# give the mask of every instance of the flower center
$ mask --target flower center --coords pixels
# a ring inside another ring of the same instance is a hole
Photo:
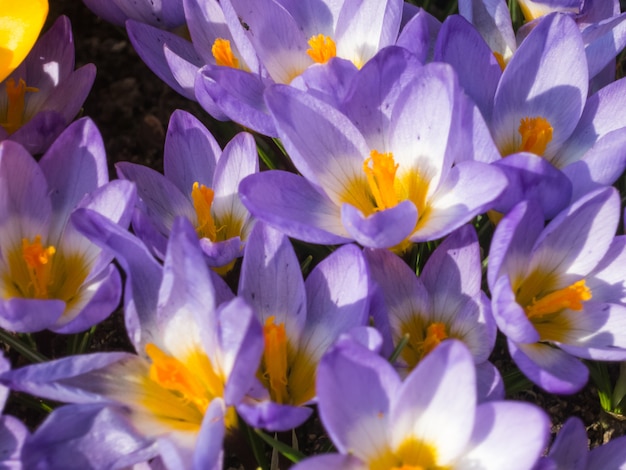
[[[543,155],[547,146],[552,139],[553,133],[553,129],[547,119],[537,116],[538,117],[531,118],[527,117],[520,120],[520,124],[518,131],[521,137],[522,141],[519,147],[518,151],[530,152],[539,155]]]
[[[217,38],[214,42],[211,50],[212,54],[215,59],[217,65],[221,66],[225,66],[233,68],[239,68],[239,61],[234,55],[232,51],[231,45],[229,40],[221,38]]]
[[[409,341],[401,354],[411,370],[427,355],[439,345],[444,339],[449,338],[445,324],[440,322],[433,322],[427,326],[424,333],[424,327],[422,321],[417,318],[413,318],[413,320],[403,324],[401,328],[402,334],[409,334]]]
[[[447,467],[438,466],[436,462],[437,458],[437,452],[434,446],[411,436],[402,441],[399,447],[394,451],[388,450],[369,462],[369,470],[445,470]]]
[[[529,305],[525,309],[528,318],[541,317],[545,315],[556,313],[563,309],[569,309],[579,311],[583,309],[583,302],[591,299],[592,295],[591,291],[586,285],[584,279],[566,287],[555,291],[543,296],[538,299],[534,297]]]
[[[196,214],[197,218],[197,224],[196,231],[199,237],[203,238],[207,238],[212,241],[216,241],[217,232],[214,220],[211,212],[211,208],[214,197],[214,190],[196,182],[193,184],[191,196]]]
[[[263,329],[264,337],[264,348],[262,368],[263,371],[262,376],[264,380],[269,386],[270,395],[273,401],[280,404],[287,403],[288,399],[287,360],[287,340],[284,323],[275,324],[275,316],[271,316],[266,319]]]
[[[399,202],[395,187],[396,173],[399,165],[395,163],[392,153],[381,153],[375,150],[372,150],[369,158],[364,161],[363,166],[363,170],[366,175],[368,184],[374,198],[376,206],[374,210],[378,211],[396,206]]]
[[[26,92],[38,92],[40,89],[33,87],[28,87],[23,79],[20,78],[16,86],[15,79],[11,78],[6,81],[5,86],[7,97],[8,108],[7,106],[6,122],[0,124],[9,134],[11,134],[18,130],[24,123],[25,96]]]
[[[308,41],[309,49],[306,51],[313,61],[317,63],[326,63],[332,58],[336,56],[336,44],[331,38],[322,34],[318,34],[311,37]]]

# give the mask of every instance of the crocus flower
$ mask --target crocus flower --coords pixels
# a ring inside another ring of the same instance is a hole
[[[587,434],[583,423],[578,417],[570,417],[565,422],[563,426],[559,431],[546,457],[542,457],[533,470],[584,470],[607,469],[622,469],[626,464],[626,437],[618,437],[603,445],[597,447],[589,451]]]
[[[0,416],[0,466],[9,469],[20,469],[22,462],[21,458],[24,441],[28,438],[30,433],[24,424],[16,418],[10,415],[4,415]],[[10,390],[5,385],[0,385],[0,412],[3,410]],[[4,373],[10,370],[10,362],[0,353],[0,374]]]
[[[3,1],[0,8],[0,82],[4,80],[24,59],[32,48],[40,33],[48,13],[48,0],[34,0],[27,2],[19,2]]]
[[[44,152],[54,140],[76,116],[88,94],[95,78],[95,67],[90,63],[74,71],[74,48],[69,18],[62,16],[57,19],[53,25],[37,42],[26,58],[0,85],[0,140],[11,140],[21,143],[32,155]]]
[[[480,257],[480,250],[475,230],[469,224],[450,234],[429,258],[418,278],[414,272],[404,261],[388,250],[364,250],[373,278],[383,297],[383,308],[372,313],[376,327],[382,332],[385,343],[383,350],[388,356],[408,334],[408,341],[401,351],[398,365],[405,374],[414,368],[446,338],[455,338],[464,342],[470,351],[475,363],[480,366],[480,385],[485,384],[485,389],[481,389],[481,397],[490,394],[493,383],[498,381],[499,375],[492,364],[487,362],[495,343],[496,326],[491,313],[490,301],[481,290],[482,271]],[[494,393],[504,392],[500,385]]]
[[[175,218],[179,216],[185,217],[193,223],[210,266],[227,271],[241,254],[253,223],[252,218],[239,199],[238,184],[245,176],[258,172],[258,160],[253,136],[247,133],[237,134],[222,151],[215,139],[199,121],[188,113],[178,110],[172,114],[166,137],[164,156],[164,175],[144,166],[122,161],[116,165],[119,176],[135,182],[140,200],[138,211],[133,221],[134,230],[157,256],[163,260],[168,236]]]
[[[54,437],[58,434],[69,437],[68,448],[85,448],[74,429],[85,429],[84,441],[93,442],[97,436],[106,436],[96,453],[81,456],[94,468],[100,468],[100,455],[118,455],[128,449],[124,462],[129,465],[158,456],[167,469],[222,469],[222,442],[226,429],[236,426],[236,414],[233,408],[253,385],[263,349],[262,329],[252,310],[242,299],[234,297],[206,265],[194,229],[185,218],[177,218],[173,227],[164,264],[160,265],[138,239],[96,213],[84,209],[80,229],[105,247],[115,252],[127,275],[125,301],[126,328],[138,354],[109,352],[69,357],[14,370],[2,378],[14,389],[64,402],[75,403],[75,413],[58,413],[53,419],[64,426],[58,430],[49,425],[47,435],[38,434],[39,442],[64,446]],[[74,454],[55,452],[60,462],[70,462]],[[37,453],[44,462],[47,455],[45,448]]]
[[[322,101],[286,85],[276,85],[266,92],[267,103],[274,116],[281,140],[301,176],[281,171],[268,171],[246,177],[240,185],[241,200],[255,217],[277,226],[290,236],[313,243],[336,244],[354,240],[364,246],[376,248],[405,247],[407,243],[440,238],[487,209],[503,190],[506,181],[495,166],[472,161],[452,165],[459,152],[465,151],[460,122],[455,115],[460,91],[453,70],[445,64],[432,64],[410,68],[402,51],[381,52],[395,67],[386,70],[378,61],[369,61],[353,81],[360,86],[354,93],[367,100],[361,106],[358,99],[353,99],[349,117]],[[390,86],[400,70],[406,73],[401,91]]]
[[[567,15],[552,14],[543,18],[522,43],[501,75],[489,48],[482,42],[472,27],[460,18],[450,18],[444,23],[436,57],[452,63],[458,70],[462,85],[475,102],[489,129],[485,132],[483,120],[474,114],[474,139],[478,134],[483,138],[476,144],[484,150],[476,155],[482,161],[495,162],[509,177],[509,186],[496,205],[497,211],[506,212],[517,202],[532,193],[540,200],[545,216],[550,219],[571,202],[592,189],[614,182],[626,167],[626,122],[616,117],[613,106],[626,83],[613,84],[601,90],[588,101],[588,75],[582,36],[572,19]],[[482,64],[480,75],[467,73],[474,63]]]
[[[346,470],[422,468],[436,468],[531,469],[543,450],[549,431],[549,420],[542,410],[531,404],[501,401],[477,404],[474,365],[470,352],[458,340],[447,340],[429,354],[402,382],[388,361],[359,345],[345,339],[333,347],[322,360],[318,369],[318,407],[321,420],[339,453],[313,457],[296,465],[293,470],[334,469]]]
[[[134,204],[135,192],[132,184],[124,181],[109,182],[106,157],[101,136],[91,120],[83,118],[67,128],[38,162],[20,145],[11,141],[0,142],[0,326],[10,331],[31,332],[48,329],[61,333],[70,333],[82,331],[103,320],[117,307],[121,296],[121,285],[119,273],[111,263],[113,258],[77,232],[69,216],[78,207],[89,207],[125,227],[129,224]]]
[[[315,387],[315,370],[322,355],[341,334],[365,325],[367,320],[369,297],[367,268],[361,251],[355,245],[347,245],[335,251],[314,268],[304,282],[296,255],[287,236],[259,222],[252,231],[243,259],[238,294],[253,306],[263,327],[264,343],[263,359],[258,374],[267,394],[245,402],[237,408],[243,418],[252,425],[274,431],[282,431],[297,427],[308,418],[312,410],[303,406],[312,402],[316,396]]]
[[[509,350],[514,361],[523,373],[533,382],[551,393],[574,393],[584,386],[588,378],[588,370],[577,358],[600,360],[626,360],[626,311],[624,295],[624,236],[614,237],[620,215],[618,193],[612,188],[603,188],[588,194],[560,213],[545,228],[540,208],[533,200],[518,203],[500,222],[494,234],[489,255],[488,282],[492,294],[493,312],[498,327],[508,338]]]

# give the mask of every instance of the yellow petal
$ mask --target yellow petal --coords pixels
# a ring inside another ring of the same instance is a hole
[[[42,28],[48,13],[48,0],[36,0],[18,1],[0,0],[0,81],[4,80],[26,57],[34,45]]]

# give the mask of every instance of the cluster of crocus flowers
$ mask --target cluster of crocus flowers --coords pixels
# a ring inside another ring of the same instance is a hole
[[[28,468],[113,468],[222,469],[229,441],[246,434],[264,467],[256,434],[287,455],[283,432],[297,429],[316,414],[337,452],[301,459],[294,468],[396,470],[435,468],[603,468],[625,464],[621,439],[588,452],[579,421],[569,420],[548,451],[549,418],[535,405],[504,400],[512,375],[499,372],[504,342],[518,371],[548,393],[573,394],[589,379],[588,361],[626,361],[626,236],[616,234],[621,216],[620,197],[612,185],[626,169],[626,79],[614,80],[606,71],[626,40],[616,1],[519,0],[530,22],[515,32],[504,0],[460,0],[459,13],[441,23],[426,12],[396,0],[252,0],[84,1],[108,20],[125,26],[140,56],[176,91],[199,102],[215,118],[232,120],[245,127],[224,146],[189,112],[174,111],[166,133],[163,173],[128,161],[115,164],[119,180],[109,182],[102,140],[91,119],[70,123],[93,81],[93,66],[74,70],[69,20],[60,17],[0,90],[0,324],[17,343],[30,332],[78,333],[99,323],[119,305],[124,278],[123,319],[134,352],[90,352],[11,369],[0,359],[0,385],[62,403],[31,434],[9,418],[0,420],[16,438],[8,453]],[[170,30],[185,22],[185,33]]]

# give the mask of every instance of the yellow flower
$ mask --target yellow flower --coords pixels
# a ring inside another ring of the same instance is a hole
[[[4,81],[9,74],[23,61],[34,45],[42,28],[48,13],[48,0],[30,0],[21,2],[6,0],[0,0],[0,81]]]

